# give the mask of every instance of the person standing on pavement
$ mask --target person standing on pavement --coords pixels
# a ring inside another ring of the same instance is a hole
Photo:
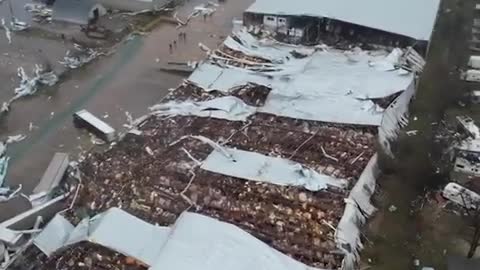
[[[169,43],[169,50],[170,54],[171,54],[173,50],[172,45],[173,44]]]

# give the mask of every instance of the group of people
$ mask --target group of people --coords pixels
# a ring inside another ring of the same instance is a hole
[[[185,44],[186,40],[186,32],[181,31],[181,32],[178,33],[178,40],[184,42]],[[171,43],[169,43],[169,52],[172,53],[174,48],[175,50],[177,47],[177,40],[175,40]]]

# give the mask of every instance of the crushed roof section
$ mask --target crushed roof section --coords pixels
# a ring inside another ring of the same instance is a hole
[[[340,0],[302,0],[298,1],[284,0],[256,0],[256,2],[249,7],[246,12],[266,14],[300,16],[325,17],[384,31],[410,37],[414,39],[427,41],[430,40],[439,7],[440,0],[426,0],[418,1],[414,0],[402,1],[368,0],[362,1]]]
[[[373,51],[363,51],[357,48],[350,51],[337,50],[323,46],[315,48],[281,44],[267,40],[258,40],[244,30],[240,30],[227,40],[220,49],[208,52],[210,58],[197,68],[188,80],[206,91],[219,91],[227,94],[235,90],[253,84],[271,88],[264,105],[258,106],[257,111],[285,117],[334,123],[354,124],[369,126],[380,126],[384,110],[372,100],[386,98],[404,91],[413,84],[414,74],[401,68],[404,51],[398,48],[389,52],[381,50]],[[338,113],[338,108],[342,108],[342,114]]]

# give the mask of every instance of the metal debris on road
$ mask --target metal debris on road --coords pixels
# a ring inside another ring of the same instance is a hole
[[[99,56],[104,55],[105,55],[105,53],[101,53],[91,48],[86,48],[80,45],[76,44],[74,44],[74,51],[68,50],[66,54],[66,55],[62,61],[59,61],[59,63],[71,69],[75,69],[81,67],[86,64],[90,62]]]
[[[3,17],[1,20],[1,23],[5,31],[5,34],[7,39],[10,45],[12,43],[11,32],[10,28],[6,25],[5,20]]]
[[[28,28],[29,26],[27,23],[20,21],[14,17],[13,16],[11,20],[8,24],[3,17],[1,20],[1,22],[3,29],[4,27],[6,37],[10,45],[12,42],[12,32],[15,32],[22,31]]]
[[[14,89],[15,96],[9,100],[9,104],[18,99],[22,97],[32,95],[36,93],[39,87],[44,86],[53,86],[58,82],[58,78],[54,71],[47,70],[40,65],[35,65],[34,74],[33,78],[29,76],[24,71],[23,67],[19,67],[17,73],[21,80],[20,82],[20,86]]]

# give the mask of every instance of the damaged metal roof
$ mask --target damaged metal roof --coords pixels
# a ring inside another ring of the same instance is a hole
[[[343,179],[337,179],[334,177],[320,174],[313,170],[298,163],[283,158],[266,156],[258,153],[229,148],[223,148],[230,155],[227,156],[218,150],[214,150],[203,163],[201,168],[209,171],[247,180],[265,182],[285,186],[301,186],[312,191],[316,191],[326,189],[330,186],[341,188],[346,187],[347,181]]]
[[[352,0],[302,0],[298,1],[284,0],[256,0],[256,2],[248,8],[246,12],[267,14],[300,16],[325,17],[384,31],[410,37],[417,40],[430,40],[439,7],[440,0],[425,0],[419,1],[413,0],[403,1],[389,0],[391,1],[379,0],[351,1]]]
[[[149,224],[118,208],[111,209],[91,219],[83,220],[75,229],[62,215],[57,215],[34,240],[34,244],[48,255],[79,240],[98,244],[132,257],[146,264],[152,270],[161,269],[189,270],[193,269],[206,270],[218,270],[222,269],[243,270],[255,268],[278,270],[296,270],[317,269],[303,264],[277,251],[236,226],[202,215],[186,212],[181,215],[171,227],[165,227]],[[79,235],[84,237],[74,239]]]
[[[217,90],[226,93],[249,84],[261,85],[271,89],[264,105],[257,108],[257,112],[261,112],[285,117],[308,120],[370,126],[381,126],[383,111],[372,99],[382,99],[406,90],[414,83],[414,74],[403,69],[404,51],[398,48],[388,52],[384,50],[364,51],[358,48],[347,51],[326,47],[315,48],[274,43],[270,40],[258,40],[244,30],[234,33],[234,37],[228,38],[220,49],[209,52],[209,59],[200,65],[189,78],[188,80],[207,91]],[[338,113],[340,108],[343,113]]]

